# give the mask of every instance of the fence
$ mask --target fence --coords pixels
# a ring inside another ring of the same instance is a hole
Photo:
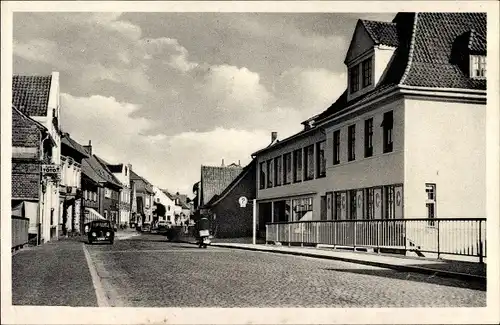
[[[378,251],[385,248],[419,252],[436,253],[438,257],[442,254],[454,255],[473,256],[479,257],[481,263],[486,254],[486,218],[444,218],[442,219],[400,219],[366,220],[340,220],[306,221],[271,223],[266,224],[266,242],[270,242],[310,244],[323,244],[337,246],[374,248]]]
[[[20,217],[16,216],[11,216],[12,230],[12,244],[11,248],[14,249],[22,248],[24,245],[28,244],[29,238],[28,232],[29,228],[29,222],[30,222],[29,218]]]

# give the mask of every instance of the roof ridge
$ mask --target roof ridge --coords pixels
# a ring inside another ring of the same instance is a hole
[[[415,12],[413,24],[412,34],[409,49],[408,59],[406,67],[402,77],[401,78],[400,83],[399,81],[398,86],[404,84],[411,68],[411,67],[413,60],[413,56],[415,47],[415,43],[417,30],[418,21],[419,13]]]
[[[375,43],[378,43],[378,41],[374,35],[372,30],[369,28],[368,27],[365,22],[366,22],[370,20],[364,20],[360,19],[360,21],[364,28]]]

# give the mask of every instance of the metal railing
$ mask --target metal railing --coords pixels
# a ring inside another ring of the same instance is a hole
[[[12,244],[11,249],[14,250],[22,247],[28,244],[29,238],[28,232],[29,230],[29,222],[30,222],[29,218],[20,217],[16,216],[11,216],[12,230]]]
[[[486,254],[486,218],[453,218],[431,219],[423,218],[421,219],[387,219],[365,220],[338,220],[304,221],[270,223],[266,224],[266,242],[276,242],[292,244],[320,244],[358,248],[372,248],[378,251],[385,248],[419,252],[436,253],[439,259],[441,254],[453,255],[474,256],[479,257],[481,263]]]

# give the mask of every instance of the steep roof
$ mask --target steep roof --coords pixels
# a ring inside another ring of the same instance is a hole
[[[354,105],[365,103],[401,85],[419,87],[486,90],[486,80],[475,79],[469,78],[468,69],[463,69],[454,57],[453,49],[457,42],[464,33],[469,33],[466,47],[471,51],[479,51],[486,48],[486,13],[436,13],[426,12],[424,13],[399,13],[394,19],[392,23],[383,23],[378,27],[372,22],[364,23],[373,35],[374,40],[387,42],[394,37],[394,31],[388,32],[388,26],[394,26],[398,40],[393,59],[388,67],[386,72],[375,89],[347,102],[347,90],[329,107],[317,116],[317,122],[325,119],[337,113],[344,112]]]
[[[123,164],[108,164],[107,166],[109,170],[113,173],[121,173],[123,169]]]
[[[256,166],[256,159],[253,159],[250,163],[243,168],[239,174],[221,193],[217,195],[214,195],[210,201],[205,205],[207,206],[213,206],[217,204],[233,190],[244,178],[249,172],[253,171]]]
[[[112,186],[118,188],[122,188],[120,183],[114,176],[106,166],[103,160],[95,155],[91,155],[90,157],[83,160],[82,163],[82,173],[95,182],[100,183],[104,183]]]
[[[14,75],[12,81],[12,104],[17,107],[20,111],[29,116],[46,116],[47,113],[50,90],[52,76],[26,76]]]
[[[64,145],[79,153],[79,154],[85,158],[89,157],[87,150],[81,145],[73,139],[72,139],[68,133],[63,133],[61,140],[62,145]]]
[[[12,147],[39,147],[39,132],[47,133],[52,141],[53,140],[49,133],[47,128],[38,122],[34,120],[28,116],[24,114],[14,106],[12,106],[12,126],[13,130],[12,135]]]
[[[242,169],[241,167],[223,167],[201,166],[201,193],[202,205],[209,202],[213,196],[221,193],[240,173]]]
[[[360,20],[360,24],[361,22],[370,36],[377,45],[380,44],[393,47],[399,47],[399,41],[397,27],[395,23],[387,22],[376,21],[366,20]]]
[[[140,176],[135,172],[131,170],[130,171],[130,179],[136,183],[136,191],[139,192],[145,192],[149,194],[154,194],[153,187],[151,183],[149,182],[144,178]]]

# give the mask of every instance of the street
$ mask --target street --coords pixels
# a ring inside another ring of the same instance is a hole
[[[214,247],[200,249],[191,244],[169,243],[162,236],[147,234],[124,240],[117,240],[114,245],[87,245],[79,241],[63,241],[20,252],[13,256],[13,305],[34,305],[148,307],[436,307],[485,306],[486,291],[471,288],[465,281],[435,277],[343,262],[301,257]]]

